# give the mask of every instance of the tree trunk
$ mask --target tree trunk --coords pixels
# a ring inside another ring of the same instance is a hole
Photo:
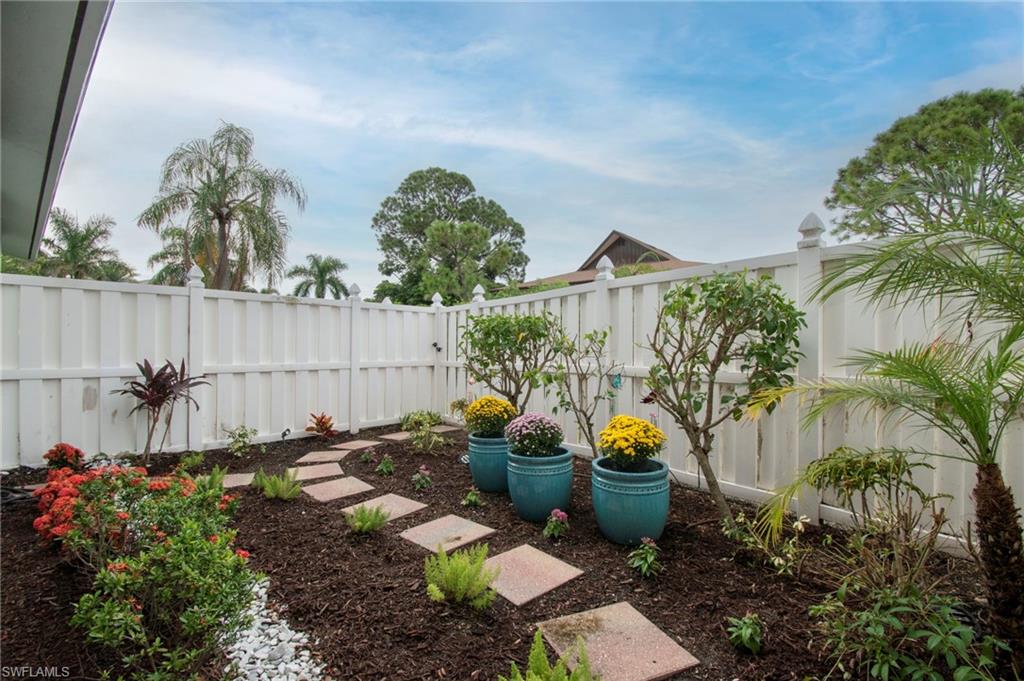
[[[722,519],[727,522],[729,526],[734,525],[734,518],[731,510],[720,487],[716,476],[710,462],[708,453],[700,449],[695,449],[694,454],[707,483],[709,491],[718,509]]]
[[[1024,550],[1019,510],[1015,506],[1012,491],[1005,485],[999,465],[992,463],[977,466],[977,480],[974,493],[980,554],[988,592],[992,633],[1010,646],[1014,665],[1019,672],[1024,671]]]
[[[218,230],[218,243],[217,264],[213,288],[218,289],[223,289],[227,288],[227,281],[229,266],[228,232],[226,222],[223,217],[217,216]]]

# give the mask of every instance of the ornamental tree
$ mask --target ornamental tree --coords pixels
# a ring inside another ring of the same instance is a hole
[[[459,350],[464,359],[466,369],[472,378],[482,382],[515,406],[518,413],[524,413],[534,389],[542,386],[542,377],[551,367],[558,353],[557,341],[563,334],[558,320],[550,313],[546,311],[538,315],[507,314],[484,315],[470,315],[459,343]]]
[[[791,373],[798,361],[798,332],[805,324],[804,315],[770,277],[753,278],[744,273],[721,273],[705,279],[692,279],[673,287],[664,297],[653,334],[648,337],[648,345],[656,358],[646,379],[653,401],[669,413],[688,438],[691,452],[696,458],[723,520],[732,525],[733,517],[710,462],[715,428],[729,419],[738,420],[751,396],[761,390],[793,384]],[[723,391],[716,400],[718,372],[726,368],[740,371],[747,383]]]
[[[544,384],[554,386],[559,405],[554,409],[573,413],[576,422],[595,458],[599,456],[595,427],[595,417],[602,402],[611,402],[615,395],[614,377],[622,371],[622,365],[611,360],[606,350],[610,329],[590,331],[582,336],[570,336],[563,331],[554,344],[558,355],[552,369],[543,376]]]

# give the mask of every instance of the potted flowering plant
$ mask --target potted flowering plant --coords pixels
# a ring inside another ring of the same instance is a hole
[[[662,431],[646,420],[627,415],[619,415],[614,417],[600,434],[598,444],[601,456],[592,462],[592,498],[597,522],[605,537],[619,544],[637,544],[644,538],[658,539],[663,531],[669,507],[668,465],[654,457],[663,449],[666,438]]]
[[[517,413],[515,407],[506,400],[491,396],[483,396],[469,404],[465,411],[465,419],[469,435],[469,464],[475,486],[482,491],[493,492],[503,492],[508,490],[507,470],[508,443],[504,435],[504,429]]]
[[[526,413],[512,420],[505,428],[505,436],[508,443],[507,471],[508,487],[514,505],[520,517],[531,522],[540,522],[545,520],[553,509],[569,507],[572,482],[572,454],[562,446],[563,432],[559,424],[546,415],[538,413]]]

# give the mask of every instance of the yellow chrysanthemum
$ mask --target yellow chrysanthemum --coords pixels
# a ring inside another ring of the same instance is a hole
[[[491,437],[500,437],[505,427],[517,414],[515,407],[506,400],[489,395],[478,398],[468,405],[464,413],[467,426],[470,432]]]
[[[628,415],[618,415],[611,419],[605,429],[600,432],[598,445],[604,455],[619,463],[628,463],[650,458],[657,455],[664,445],[667,436],[661,430],[646,420]]]

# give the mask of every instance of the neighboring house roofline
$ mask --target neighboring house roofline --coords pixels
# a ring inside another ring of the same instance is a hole
[[[630,240],[647,250],[654,253],[664,260],[679,260],[678,258],[664,250],[653,246],[619,230],[612,230],[608,235],[583,263],[577,270],[582,271],[596,268],[597,262],[607,249],[619,238]]]

